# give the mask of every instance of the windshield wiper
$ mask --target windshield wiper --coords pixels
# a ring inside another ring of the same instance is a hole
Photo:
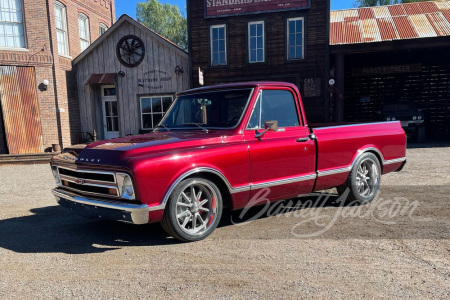
[[[170,128],[169,129],[166,125],[160,124],[156,126],[154,130],[160,128],[166,129],[167,131],[171,131]]]
[[[204,127],[199,123],[184,123],[181,125],[186,126],[191,126],[193,125],[199,127],[203,131],[207,133],[208,131],[208,129]]]

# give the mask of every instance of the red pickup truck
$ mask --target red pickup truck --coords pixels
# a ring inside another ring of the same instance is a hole
[[[385,122],[365,124],[347,124],[308,126],[299,91],[293,84],[276,82],[257,82],[220,85],[189,90],[180,94],[152,133],[92,143],[86,146],[69,148],[52,158],[51,166],[57,186],[53,191],[58,203],[84,216],[142,224],[160,221],[167,233],[181,241],[196,241],[207,237],[217,226],[225,207],[234,210],[243,209],[262,188],[271,188],[266,200],[275,201],[334,187],[341,193],[349,188],[348,199],[364,204],[371,201],[376,195],[382,174],[400,170],[406,162],[406,135],[399,122]]]

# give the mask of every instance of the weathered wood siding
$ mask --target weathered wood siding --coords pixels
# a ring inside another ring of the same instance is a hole
[[[306,9],[212,18],[204,18],[204,0],[188,0],[188,8],[190,47],[189,52],[192,58],[193,83],[194,87],[198,86],[198,66],[204,71],[204,77],[205,85],[227,82],[258,80],[283,81],[291,82],[297,85],[304,96],[305,81],[313,79],[319,86],[315,88],[320,90],[320,95],[315,97],[303,97],[306,112],[310,122],[326,121],[328,117],[328,97],[329,61],[328,56],[329,0],[310,0],[311,7]],[[248,64],[247,37],[247,22],[265,20],[266,63]],[[304,31],[305,36],[304,45],[304,59],[299,61],[287,61],[286,46],[286,27],[287,19],[295,17],[304,17]],[[227,24],[227,54],[228,66],[210,67],[209,27],[216,24]]]
[[[114,73],[122,71],[126,74],[123,78],[116,77],[116,87],[118,106],[120,137],[129,134],[138,134],[140,129],[140,111],[139,96],[148,95],[175,94],[189,88],[189,66],[188,55],[171,44],[157,37],[144,27],[138,27],[129,22],[124,22],[118,27],[109,29],[113,31],[108,36],[80,61],[76,64],[81,123],[81,130],[89,132],[97,131],[99,138],[103,138],[103,120],[101,102],[100,86],[84,84],[91,74]],[[144,42],[146,54],[142,63],[135,67],[131,68],[122,65],[116,57],[116,45],[124,35],[134,35],[138,37]],[[162,88],[156,88],[148,83],[143,86],[138,86],[138,79],[144,79],[153,77],[147,72],[156,70],[166,72],[167,76],[171,76],[171,80],[162,82]],[[184,69],[184,75],[175,75],[175,69],[178,65]]]

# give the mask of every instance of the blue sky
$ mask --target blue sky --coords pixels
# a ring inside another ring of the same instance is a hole
[[[142,0],[115,0],[116,12],[116,17],[119,18],[123,14],[127,14],[135,19],[136,15],[136,3],[141,2],[145,2]],[[341,9],[352,8],[355,2],[354,0],[331,0],[331,10],[336,10]],[[161,3],[168,3],[173,5],[177,5],[182,11],[186,11],[186,0],[160,0]],[[313,1],[315,0],[310,0]]]

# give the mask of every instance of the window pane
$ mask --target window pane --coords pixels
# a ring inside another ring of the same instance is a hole
[[[156,98],[152,98],[152,112],[154,113],[158,112],[162,112],[161,99],[160,97]]]
[[[112,118],[113,122],[113,131],[119,131],[119,128],[118,117],[114,117]]]
[[[107,127],[107,131],[113,131],[113,122],[111,117],[106,117]]]
[[[141,98],[141,109],[142,113],[151,113],[151,111],[150,98]]]
[[[248,26],[250,27],[250,36],[253,36],[253,38],[256,34],[256,27],[257,26],[253,25]]]
[[[263,49],[258,49],[257,52],[257,60],[258,62],[262,62],[263,60]]]
[[[302,30],[302,22],[301,20],[297,20],[296,23],[296,30],[297,34],[299,31],[301,34]]]
[[[162,118],[163,114],[161,113],[156,113],[158,114],[153,114],[153,127],[157,125]]]
[[[250,62],[255,62],[257,58],[256,57],[256,50],[254,49],[252,50],[250,50]]]
[[[253,111],[248,124],[247,127],[249,129],[257,129],[259,128],[260,112],[260,98],[262,97],[258,97],[258,99],[256,103]]]
[[[143,129],[148,129],[153,128],[152,123],[152,115],[150,114],[145,114],[143,115],[142,116],[142,120],[143,124],[142,125]]]
[[[262,92],[261,123],[266,121],[277,120],[279,127],[299,126],[296,107],[293,96],[289,91],[281,90],[265,90]]]
[[[262,24],[258,24],[256,25],[257,27],[257,36],[262,36],[263,33],[262,32],[263,25]]]
[[[222,28],[218,28],[218,32],[219,34],[218,38],[222,40],[226,39],[225,38],[224,33],[224,27],[220,27]]]
[[[164,97],[162,98],[163,104],[163,111],[166,112],[170,106],[172,102],[172,97]]]
[[[291,34],[295,33],[295,22],[293,21],[289,21],[289,34]]]

